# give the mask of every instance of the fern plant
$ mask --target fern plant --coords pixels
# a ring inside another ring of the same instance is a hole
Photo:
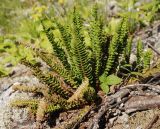
[[[59,111],[63,111],[76,108],[84,107],[84,105],[89,105],[95,101],[97,96],[97,93],[100,88],[101,83],[99,78],[103,78],[102,81],[109,76],[108,79],[114,77],[109,75],[115,72],[120,60],[126,50],[128,36],[128,23],[128,19],[123,17],[114,35],[109,35],[105,33],[105,25],[103,20],[103,16],[100,16],[98,12],[98,7],[99,6],[95,5],[92,11],[91,19],[88,24],[90,26],[84,26],[84,21],[82,17],[75,8],[72,15],[72,21],[64,24],[60,23],[58,18],[54,18],[54,20],[51,20],[52,24],[50,25],[47,24],[49,19],[43,19],[41,23],[51,45],[52,43],[53,53],[48,53],[44,50],[29,46],[33,50],[36,57],[39,57],[51,68],[45,72],[41,70],[41,65],[38,63],[32,63],[28,61],[24,58],[21,63],[31,68],[34,75],[47,87],[39,87],[13,86],[14,90],[18,90],[26,92],[40,93],[42,98],[27,100],[16,100],[12,102],[12,106],[23,107],[28,107],[32,112],[36,114],[36,120],[40,122],[44,121],[47,113]],[[88,49],[86,46],[84,30],[88,30],[89,35],[91,43],[91,47]],[[57,41],[57,37],[54,32],[57,29],[60,35]],[[131,52],[130,50],[127,53],[127,62]],[[103,84],[102,90],[104,89],[105,85]],[[85,107],[85,112],[89,111]],[[129,45],[127,48],[130,48],[130,43]],[[90,56],[88,52],[91,52]],[[113,84],[111,82],[107,84]],[[119,79],[118,82],[122,80]]]

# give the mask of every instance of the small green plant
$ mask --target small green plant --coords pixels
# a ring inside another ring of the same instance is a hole
[[[118,15],[123,16],[128,16],[130,19],[131,26],[131,30],[133,31],[137,28],[141,28],[145,26],[149,25],[155,20],[159,19],[160,2],[159,0],[146,1],[142,1],[140,2],[137,0],[120,0],[119,3],[118,3],[121,9],[121,10],[118,14]]]
[[[45,50],[39,49],[35,47],[31,47],[34,51],[35,56],[40,58],[51,68],[45,72],[41,70],[41,64],[37,62],[30,62],[25,59],[21,60],[21,63],[31,68],[34,75],[47,87],[40,87],[34,86],[30,87],[24,86],[13,86],[14,90],[18,90],[27,92],[40,93],[42,97],[37,99],[27,100],[16,100],[12,102],[12,106],[23,107],[28,107],[32,112],[36,114],[36,118],[37,122],[41,122],[45,120],[45,115],[51,112],[61,111],[65,111],[71,109],[83,107],[85,105],[89,105],[95,101],[97,96],[96,94],[101,88],[105,93],[109,93],[109,85],[115,85],[121,82],[122,80],[114,74],[116,70],[120,63],[120,59],[124,54],[127,48],[131,50],[131,47],[126,47],[127,45],[129,32],[128,23],[129,25],[128,18],[122,18],[120,23],[117,28],[115,33],[112,35],[107,35],[105,32],[103,16],[98,15],[98,5],[95,5],[92,11],[90,21],[84,21],[76,8],[75,7],[70,21],[61,23],[57,17],[52,20],[46,19],[42,20],[42,25],[45,33],[48,39],[51,44],[53,49],[53,53],[47,53]],[[84,22],[88,22],[88,26],[84,26]],[[88,35],[86,41],[86,30]],[[126,56],[129,56],[130,50],[128,52]],[[88,41],[90,45],[87,47]]]
[[[0,36],[0,58],[1,56],[0,61],[0,77],[8,76],[11,72],[14,65],[15,67],[24,56],[28,58],[29,59],[33,58],[31,51],[28,50],[21,46],[18,46],[18,44],[16,40],[16,37],[15,37],[11,35],[8,35],[4,36]],[[7,64],[10,64],[10,67],[7,67]]]
[[[117,72],[124,75],[122,76],[132,76],[141,77],[144,75],[141,73],[144,73],[150,69],[151,60],[153,57],[153,52],[152,50],[148,48],[149,49],[144,49],[144,47],[142,41],[139,39],[138,39],[135,53],[134,53],[136,57],[136,59],[132,62],[130,61],[131,55],[132,45],[132,41],[133,37],[132,36],[128,38],[127,46],[126,46],[123,57],[119,66],[119,71]]]

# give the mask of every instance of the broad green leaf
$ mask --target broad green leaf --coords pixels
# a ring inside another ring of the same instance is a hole
[[[101,83],[105,83],[107,85],[114,85],[119,84],[122,80],[122,79],[112,74],[112,75],[107,76],[104,74],[102,74],[99,78],[99,79]]]
[[[102,74],[99,78],[100,82],[101,82],[100,86],[102,90],[106,93],[110,92],[109,91],[109,85],[114,85],[119,84],[122,80],[122,79],[112,74],[112,75],[107,76],[104,74]]]
[[[106,93],[110,92],[109,91],[109,87],[106,83],[102,83],[101,85],[100,83],[100,86],[103,92],[104,91]]]
[[[106,76],[107,75],[103,74],[99,77],[100,82],[105,82],[106,78]]]
[[[122,80],[122,79],[112,74],[112,75],[107,76],[106,80],[104,81],[109,85],[114,85],[119,84]]]

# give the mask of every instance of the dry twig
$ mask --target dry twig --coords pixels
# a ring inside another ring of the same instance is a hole
[[[151,129],[154,123],[156,123],[159,118],[158,114],[157,116],[156,114],[149,123],[150,124],[146,124],[148,125],[143,129]]]
[[[107,98],[106,99],[103,103],[103,104],[97,114],[94,118],[90,125],[89,125],[88,129],[98,129],[99,127],[99,122],[101,117],[110,109],[112,109],[116,107],[122,103],[123,103],[128,100],[128,96],[126,100],[126,98],[123,98],[129,94],[129,90],[127,89],[123,89],[119,91],[118,91],[116,94],[112,95]]]

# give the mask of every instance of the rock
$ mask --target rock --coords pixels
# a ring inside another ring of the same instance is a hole
[[[110,15],[108,16],[113,16],[117,14],[120,10],[120,6],[119,8],[117,1],[113,0],[112,1],[108,1],[108,3],[106,3],[106,10],[105,8],[106,12]]]
[[[133,39],[133,43],[136,44],[136,42],[137,42],[139,38],[143,40],[141,41],[145,44],[144,45],[146,49],[148,47],[148,43],[149,44],[156,48],[157,49],[159,49],[160,47],[160,39],[159,41],[160,37],[160,32],[158,31],[160,27],[159,28],[160,24],[160,21],[157,21],[153,23],[152,26],[149,27],[144,29],[136,34],[135,38]]]
[[[12,67],[14,65],[12,63],[8,63],[4,66],[7,67]]]
[[[129,118],[128,113],[127,115],[124,111],[122,114],[122,116],[120,116],[121,122],[122,120],[124,124],[125,123],[128,122]]]
[[[26,94],[28,93],[18,93],[18,91],[14,92],[13,91],[11,86],[10,88],[3,92],[0,97],[0,106],[1,104],[0,111],[0,115],[1,113],[0,120],[0,128],[3,129],[10,129],[8,128],[16,129],[20,129],[27,125],[29,129],[32,124],[33,126],[33,123],[30,119],[29,121],[28,113],[27,109],[24,108],[20,109],[12,108],[10,105],[10,103],[11,101],[19,98],[20,99],[26,99],[30,97]]]
[[[114,122],[117,118],[118,117],[116,117],[112,117],[114,118],[109,119],[109,122],[112,126]]]
[[[10,102],[17,99],[30,99],[32,96],[32,94],[26,93],[25,92],[13,91],[12,87],[13,85],[22,84],[30,86],[40,85],[40,84],[37,78],[32,75],[30,75],[30,70],[23,65],[19,65],[15,67],[14,68],[15,73],[14,76],[10,77],[1,78],[0,81],[0,121],[0,129],[35,129],[36,127],[36,125],[35,120],[32,120],[30,119],[28,110],[25,108],[19,108],[11,107]],[[44,129],[49,129],[49,125],[45,125]]]
[[[130,59],[130,64],[133,64],[137,59],[136,55],[132,53],[131,52]]]

